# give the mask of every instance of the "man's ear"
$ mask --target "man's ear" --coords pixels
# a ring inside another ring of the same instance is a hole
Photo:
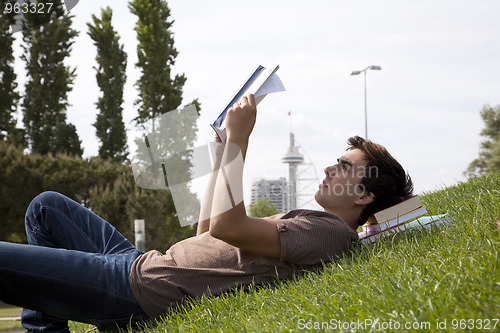
[[[371,192],[364,192],[356,201],[355,203],[359,205],[367,205],[373,202],[375,197],[373,193]]]

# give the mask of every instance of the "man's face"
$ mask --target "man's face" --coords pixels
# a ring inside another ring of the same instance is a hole
[[[363,195],[364,189],[358,185],[365,174],[365,169],[366,163],[363,152],[358,149],[354,149],[347,152],[337,160],[337,164],[325,168],[325,177],[323,181],[315,195],[316,201],[327,211],[335,211],[339,209],[347,209],[353,206],[356,199]]]

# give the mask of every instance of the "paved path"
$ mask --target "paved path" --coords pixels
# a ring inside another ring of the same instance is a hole
[[[20,321],[22,317],[18,316],[2,316],[1,318],[0,316],[0,321]],[[26,331],[23,329],[9,329],[11,330],[6,330],[0,331],[0,333],[23,333]]]

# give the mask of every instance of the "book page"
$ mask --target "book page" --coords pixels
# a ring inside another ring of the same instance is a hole
[[[284,91],[286,90],[283,84],[277,74],[275,73],[255,92],[255,98],[272,93]]]
[[[256,104],[259,104],[267,94],[278,92],[286,90],[280,79],[275,72],[280,68],[277,66],[273,69],[268,69],[259,65],[245,82],[212,124],[210,125],[216,132],[222,141],[225,142],[225,119],[227,111],[234,103],[238,102],[243,95],[247,93],[251,93],[255,95]]]

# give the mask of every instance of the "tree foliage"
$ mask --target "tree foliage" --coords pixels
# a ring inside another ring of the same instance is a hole
[[[66,121],[66,110],[69,105],[68,100],[68,93],[72,90],[72,86],[75,76],[75,70],[65,66],[64,61],[70,54],[74,38],[79,34],[71,28],[72,17],[65,14],[64,3],[59,0],[55,0],[51,11],[46,14],[25,14],[26,21],[23,30],[24,52],[22,57],[26,64],[27,78],[23,103],[23,121],[31,151],[42,154],[64,152],[80,156],[84,154],[75,127]],[[38,23],[49,21],[43,25]]]
[[[157,116],[177,108],[182,104],[182,89],[186,79],[184,74],[173,76],[171,67],[175,64],[175,59],[178,53],[174,45],[173,34],[170,29],[173,23],[170,19],[170,11],[165,0],[132,0],[129,4],[130,12],[138,17],[135,29],[138,41],[137,51],[138,59],[136,66],[141,69],[141,76],[136,84],[139,92],[139,99],[135,102],[138,106],[138,115],[135,119],[138,125],[153,121]],[[155,130],[153,122],[151,130]]]
[[[266,217],[271,216],[277,214],[281,213],[280,212],[276,205],[270,203],[269,199],[267,198],[263,198],[258,200],[255,204],[250,205],[249,210],[249,215],[253,217]]]
[[[17,110],[19,95],[16,90],[17,86],[16,80],[16,76],[13,65],[14,59],[12,46],[14,39],[12,35],[9,31],[10,19],[3,10],[0,13],[0,140],[7,140],[11,142],[15,142],[16,122],[14,115]],[[4,7],[5,1],[0,1],[1,8]]]
[[[138,115],[135,119],[137,126],[143,129],[148,137],[155,137],[147,144],[155,145],[150,149],[157,153],[152,161],[150,154],[141,155],[139,152],[135,157],[138,162],[152,167],[161,161],[167,161],[170,167],[169,176],[174,169],[174,179],[189,179],[190,161],[190,151],[196,138],[196,120],[191,117],[185,117],[173,110],[179,110],[182,102],[182,89],[186,79],[183,74],[173,75],[172,67],[175,63],[175,59],[178,53],[174,46],[174,39],[171,29],[170,11],[165,0],[133,0],[129,2],[130,12],[138,17],[135,28],[138,41],[137,51],[138,59],[136,67],[140,68],[141,75],[136,84],[139,96],[136,105],[138,109]],[[141,190],[135,192],[135,202],[141,202],[140,206],[129,206],[140,218],[145,218],[147,227],[160,232],[167,229],[172,233],[182,233],[173,201],[171,192],[159,190]],[[188,190],[181,192],[185,202],[195,201],[195,195]],[[153,213],[159,209],[164,209],[170,213],[159,218]],[[196,99],[193,103],[199,113],[199,104]],[[140,138],[135,142],[144,144],[144,139]],[[170,113],[166,117],[162,117],[166,113]]]
[[[35,196],[44,191],[50,190],[59,192],[81,203],[88,203],[94,188],[103,186],[114,181],[122,171],[124,167],[118,164],[104,161],[99,158],[95,158],[87,160],[63,154],[54,155],[50,154],[44,155],[33,153],[26,155],[22,149],[0,141],[0,194],[0,214],[2,218],[0,225],[0,239],[12,241],[21,242],[25,240],[24,223],[23,225],[25,211],[28,205]]]
[[[500,105],[492,107],[489,105],[485,105],[480,112],[480,116],[484,122],[484,127],[480,133],[480,135],[485,139],[482,141],[480,146],[479,157],[470,163],[465,173],[468,175],[483,175],[491,172],[499,168],[500,168]]]
[[[93,24],[87,23],[89,29],[88,33],[97,49],[97,53],[96,60],[99,67],[95,67],[97,72],[96,77],[97,82],[102,94],[98,99],[97,106],[100,111],[94,124],[97,136],[101,142],[99,150],[99,156],[104,159],[111,158],[122,161],[126,159],[127,155],[127,139],[123,117],[123,91],[126,80],[126,74],[127,56],[119,42],[120,38],[114,29],[111,22],[112,18],[112,9],[108,7],[102,10],[100,19],[92,15]]]

